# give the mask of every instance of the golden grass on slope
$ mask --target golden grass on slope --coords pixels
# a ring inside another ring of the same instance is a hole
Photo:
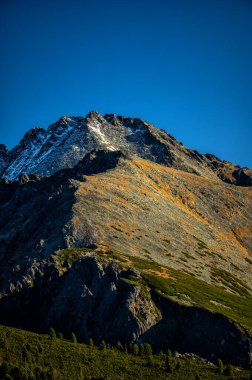
[[[243,279],[250,286],[252,282],[250,265],[245,259],[248,255],[250,230],[252,230],[252,223],[251,188],[241,188],[162,166],[139,158],[129,160],[125,160],[116,168],[103,173],[86,177],[86,181],[79,184],[76,194],[76,213],[85,214],[78,219],[80,224],[86,220],[99,232],[99,239],[110,243],[117,249],[122,249],[130,254],[140,256],[149,255],[154,259],[162,264],[169,265],[176,269],[180,268],[187,271],[208,282],[213,282],[210,269],[216,267],[225,269]],[[198,240],[203,241],[207,248],[199,247]]]

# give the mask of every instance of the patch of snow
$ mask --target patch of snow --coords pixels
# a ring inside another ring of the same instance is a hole
[[[46,151],[40,155],[40,156],[34,165],[36,165],[42,162],[45,158],[46,157],[53,151],[54,146],[52,144],[51,148],[50,148]]]
[[[72,150],[75,151],[80,151],[80,147],[76,145],[72,145]]]
[[[104,134],[101,130],[101,124],[99,123],[91,124],[91,123],[87,126],[89,126],[89,130],[90,129],[93,131],[100,141],[100,143],[106,145],[107,149],[111,151],[113,151],[117,150],[107,139]]]

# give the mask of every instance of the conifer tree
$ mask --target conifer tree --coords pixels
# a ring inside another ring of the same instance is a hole
[[[119,342],[118,340],[117,345],[116,347],[118,351],[123,351],[123,347],[120,341]]]
[[[132,351],[135,356],[137,356],[139,353],[139,349],[138,344],[134,343],[136,344],[133,344],[133,346]]]
[[[90,348],[94,348],[94,343],[92,338],[89,339],[89,344]]]
[[[153,365],[154,360],[153,359],[153,354],[151,345],[149,343],[145,343],[147,344],[144,344],[144,349],[147,360],[147,365],[149,366]]]
[[[223,363],[221,359],[218,359],[217,364],[218,369],[220,374],[223,374],[224,372],[224,367]]]
[[[56,334],[55,330],[51,327],[49,331],[49,335],[51,339],[55,339],[56,338]]]
[[[174,369],[174,362],[172,354],[170,350],[168,350],[166,358],[166,369],[168,373],[172,373]]]
[[[71,335],[71,339],[72,343],[77,344],[77,339],[76,335],[72,332]]]
[[[106,348],[106,344],[104,340],[102,340],[100,347],[100,348],[102,351],[106,350],[107,346]]]

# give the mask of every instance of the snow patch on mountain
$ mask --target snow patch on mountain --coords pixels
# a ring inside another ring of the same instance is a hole
[[[94,133],[97,137],[100,144],[105,146],[108,150],[114,151],[118,150],[112,145],[111,145],[110,141],[106,138],[105,134],[101,131],[101,125],[98,121],[97,123],[91,124],[89,125],[89,129],[94,132]]]
[[[10,153],[7,167],[3,172],[3,177],[12,180],[17,179],[21,173],[32,173],[48,175],[64,167],[73,166],[81,159],[86,152],[86,149],[80,147],[79,142],[85,140],[85,131],[82,127],[82,120],[71,118],[61,118],[58,122],[49,127],[47,131],[43,130],[39,128],[35,128],[28,132],[18,145]],[[73,153],[72,146],[78,147],[74,151],[74,155]]]

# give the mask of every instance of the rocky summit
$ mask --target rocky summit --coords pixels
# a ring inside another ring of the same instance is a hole
[[[120,150],[163,165],[212,179],[219,178],[225,182],[242,186],[252,186],[252,171],[247,168],[242,168],[221,160],[210,154],[203,155],[194,150],[186,148],[172,136],[167,133],[140,119],[106,114],[102,116],[93,111],[85,117],[63,117],[57,122],[53,124],[46,130],[40,127],[36,127],[27,132],[18,145],[8,152],[6,145],[0,145],[0,176],[12,180],[16,179],[23,173],[30,174],[51,175],[60,169],[73,167],[88,153],[95,149],[103,149],[109,151]]]
[[[0,144],[0,266],[0,323],[45,333],[51,327],[67,336],[74,332],[79,340],[86,342],[91,338],[98,343],[104,340],[111,344],[139,342],[150,342],[155,352],[169,349],[183,353],[192,353],[214,362],[219,358],[225,362],[251,369],[252,345],[252,254],[251,250],[252,210],[252,171],[221,160],[210,154],[201,154],[185,147],[169,134],[140,119],[91,112],[85,117],[64,117],[46,130],[37,127],[27,132],[19,144],[10,151]]]

